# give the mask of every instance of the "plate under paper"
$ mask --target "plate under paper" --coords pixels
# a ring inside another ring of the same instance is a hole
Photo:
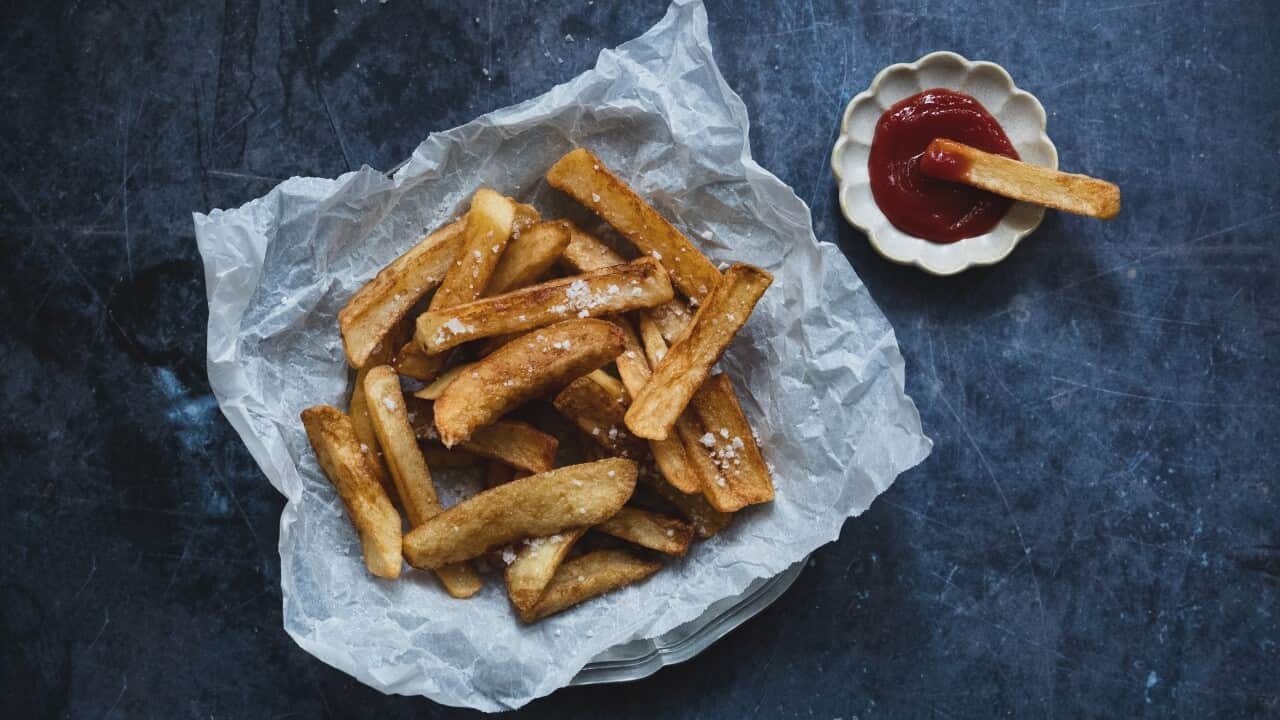
[[[442,703],[491,711],[518,707],[568,684],[591,659],[620,644],[660,636],[703,614],[713,603],[741,595],[755,579],[775,576],[838,535],[844,520],[862,513],[899,473],[921,461],[931,448],[914,405],[904,392],[904,366],[892,329],[836,246],[816,241],[805,203],[750,158],[746,109],[714,65],[702,3],[678,1],[646,35],[600,54],[596,67],[536,98],[429,137],[391,178],[368,167],[335,179],[293,178],[241,208],[194,215],[196,234],[205,267],[209,305],[208,374],[221,408],[273,485],[289,499],[281,516],[279,544],[285,630],[309,653],[384,692],[425,696]],[[775,474],[776,501],[741,511],[732,526],[647,580],[528,627],[515,620],[498,575],[488,576],[483,592],[468,601],[451,600],[430,574],[408,570],[395,582],[372,578],[363,566],[357,538],[334,491],[320,471],[298,420],[301,409],[318,403],[345,407],[349,376],[337,327],[336,313],[362,284],[431,229],[461,213],[475,189],[485,185],[537,205],[545,217],[582,213],[541,180],[554,161],[576,146],[588,146],[717,261],[746,261],[773,272],[773,284],[720,365],[732,378]]]

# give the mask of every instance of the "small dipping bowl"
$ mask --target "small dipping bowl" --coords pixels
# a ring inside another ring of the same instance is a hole
[[[1046,132],[1046,114],[1040,102],[1031,94],[1016,87],[1008,71],[995,63],[970,61],[952,52],[933,52],[912,63],[891,65],[876,75],[869,88],[853,98],[844,111],[840,133],[832,153],[832,167],[838,184],[839,202],[843,214],[850,223],[864,232],[873,248],[888,260],[915,266],[934,275],[953,275],[973,266],[994,264],[1008,256],[1021,240],[1039,226],[1046,210],[1038,205],[1016,202],[990,232],[949,243],[938,243],[907,234],[892,225],[876,203],[871,190],[868,163],[874,132],[883,113],[894,104],[929,88],[944,88],[973,96],[998,120],[1023,162],[1058,169],[1057,151]]]

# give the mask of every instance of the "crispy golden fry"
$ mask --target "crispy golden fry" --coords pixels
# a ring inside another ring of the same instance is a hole
[[[439,371],[439,365],[446,360],[427,355],[415,341],[411,339],[401,346],[390,364],[402,375],[424,381],[432,381]]]
[[[584,376],[567,385],[553,400],[553,404],[560,413],[576,425],[594,441],[615,455],[633,458],[642,455],[643,444],[627,432],[623,421],[625,406],[618,403],[604,388],[589,377]]]
[[[663,515],[632,507],[625,507],[612,517],[596,526],[595,529],[637,545],[670,555],[683,556],[687,551],[693,536],[693,526],[686,522]]]
[[[449,384],[461,374],[471,370],[472,363],[455,366],[446,370],[426,386],[413,393],[413,397],[424,400],[437,400]]]
[[[592,234],[586,232],[569,221],[571,236],[570,242],[563,252],[562,261],[577,273],[583,273],[625,263],[626,259]]]
[[[512,226],[512,237],[515,238],[534,225],[541,222],[540,213],[532,206],[527,204],[516,202],[515,205],[514,220]]]
[[[517,545],[517,550],[507,549],[503,551],[503,560],[507,563],[504,573],[509,597],[518,611],[529,611],[535,605],[573,545],[585,531],[585,527],[558,533],[548,537],[528,539]]]
[[[488,296],[497,295],[532,284],[542,277],[559,258],[570,241],[571,233],[567,221],[538,223],[512,239],[493,273],[484,294]]]
[[[663,477],[674,487],[685,493],[694,493],[701,490],[701,481],[689,462],[682,438],[668,438],[664,440],[649,440],[649,446],[657,466]],[[645,355],[645,351],[630,324],[625,318],[616,318],[615,322],[624,333],[624,351],[615,361],[624,385],[632,397],[639,393],[651,376],[651,370]],[[656,337],[656,343],[662,343],[661,337]]]
[[[670,273],[672,282],[688,297],[701,300],[716,286],[721,276],[712,263],[682,234],[624,182],[617,177],[595,156],[583,147],[564,155],[545,175],[549,183],[572,197],[605,220],[629,240],[644,254],[659,260]]]
[[[621,331],[613,324],[602,320],[586,319],[565,321],[521,336],[476,363],[470,372],[463,374],[445,388],[435,405],[435,420],[442,442],[448,447],[467,440],[476,429],[492,423],[508,411],[525,402],[607,363],[622,351]]]
[[[463,247],[456,263],[450,268],[428,307],[428,311],[441,311],[476,300],[483,295],[511,237],[516,211],[516,202],[484,187],[476,192],[466,218]],[[434,378],[447,363],[447,356],[436,353],[424,353],[405,348],[397,367],[404,373],[421,380],[428,381]]]
[[[398,377],[390,366],[379,366],[367,371],[364,384],[372,422],[411,526],[415,527],[441,512],[440,506],[428,467],[419,448],[409,420]],[[464,564],[440,567],[437,574],[451,596],[461,598],[470,597],[481,589],[481,581],[472,569]]]
[[[735,264],[726,271],[724,279],[713,291],[699,309],[685,337],[671,348],[656,366],[651,380],[634,399],[626,417],[627,425],[638,436],[653,439],[665,439],[678,418],[737,332],[746,322],[756,303],[771,283],[773,277],[764,270],[743,264]]]
[[[656,492],[669,503],[683,516],[692,523],[698,536],[704,539],[711,537],[731,524],[734,514],[719,511],[712,507],[702,493],[686,494],[658,478],[643,473],[640,478],[645,485]]]
[[[384,490],[391,496],[395,491],[395,486],[389,475],[381,449],[368,411],[363,384],[368,367],[356,371],[355,385],[352,391],[349,407],[349,415],[360,444],[360,449],[370,458],[370,468]]]
[[[1103,219],[1112,219],[1118,214],[1121,204],[1120,189],[1115,184],[1085,175],[1066,173],[986,152],[959,142],[940,138],[932,141],[921,158],[920,167],[925,174],[944,180],[963,183],[1016,200],[1033,203],[1077,214]]]
[[[423,448],[429,467],[463,467],[479,464],[479,458],[495,460],[517,470],[529,472],[541,472],[552,469],[559,440],[527,423],[514,420],[500,420],[476,430],[468,440],[452,448],[445,448],[436,444],[440,438],[434,424],[434,408],[432,403],[415,398],[406,398],[411,424],[418,439],[431,442]]]
[[[308,437],[322,469],[341,497],[361,540],[366,566],[373,575],[386,578],[398,578],[402,566],[401,553],[401,518],[371,471],[369,459],[362,451],[350,419],[335,407],[317,406],[303,410],[301,417]]]
[[[429,467],[440,468],[462,468],[473,467],[481,464],[482,460],[479,456],[461,447],[447,448],[437,444],[431,443],[422,446],[422,452]]]
[[[516,607],[521,620],[530,623],[562,611],[586,600],[647,578],[661,568],[661,562],[642,558],[625,550],[599,550],[564,562],[555,573],[537,603],[527,611]]]
[[[536,473],[553,469],[558,442],[555,437],[541,431],[526,423],[512,420],[500,420],[490,425],[479,428],[460,447],[473,454],[501,462],[515,469]]]
[[[381,271],[354,295],[338,315],[345,352],[349,363],[356,368],[364,367],[380,346],[389,342],[388,337],[416,303],[440,283],[461,252],[465,223],[460,219],[429,235]]]
[[[613,314],[664,303],[672,299],[673,291],[667,274],[654,260],[643,258],[631,263],[555,280],[444,310],[432,310],[418,317],[415,339],[428,354],[434,355],[471,340],[530,330],[573,317],[585,318]]]
[[[565,263],[576,272],[583,273],[616,265],[626,262],[621,256],[597,238],[572,225],[572,239],[562,257]],[[681,336],[692,318],[692,314],[683,301],[674,297],[670,302],[642,311],[656,322],[667,342],[673,342]]]
[[[695,395],[691,404],[698,417],[705,432],[698,442],[706,448],[715,466],[715,475],[712,483],[703,485],[703,492],[713,506],[722,511],[735,511],[747,505],[772,501],[774,496],[773,484],[768,467],[754,438],[754,433],[743,412],[728,377],[723,374],[716,374],[707,380]]]
[[[601,369],[597,369],[584,376],[588,378],[605,390],[615,403],[624,406],[628,405],[630,401],[630,397],[624,384],[618,379]]]
[[[634,491],[637,469],[635,462],[614,458],[561,468],[514,481],[480,493],[461,502],[417,527],[404,538],[404,555],[414,567],[432,568],[473,558],[492,548],[528,537],[546,537],[570,528],[594,525],[615,514]]]

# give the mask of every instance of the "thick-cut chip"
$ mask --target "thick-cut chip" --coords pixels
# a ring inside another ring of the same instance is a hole
[[[417,302],[440,283],[461,252],[465,222],[460,219],[432,233],[381,271],[355,294],[338,314],[339,323],[345,352],[349,363],[357,369],[366,366],[379,347],[389,342],[395,328]]]
[[[375,477],[389,495],[395,492],[395,486],[389,475],[381,449],[368,411],[363,384],[368,368],[363,368],[357,371],[355,381],[349,404],[349,415],[360,445],[360,449],[370,458],[370,467]]]
[[[722,511],[735,511],[747,505],[772,501],[774,490],[768,467],[754,438],[754,433],[747,420],[727,376],[719,373],[708,379],[694,396],[691,405],[699,418],[704,433],[699,439],[716,467],[713,483],[703,485],[703,492],[713,506]]]
[[[418,317],[415,339],[428,354],[434,355],[471,340],[530,330],[573,317],[585,318],[618,313],[665,303],[672,299],[673,291],[666,271],[651,259],[643,258],[633,262],[575,276],[562,278],[444,310],[432,310]]]
[[[641,456],[643,443],[627,432],[624,422],[625,406],[618,403],[603,386],[584,376],[569,384],[552,400],[555,408],[599,444],[615,455],[633,458]]]
[[[362,451],[350,419],[334,407],[318,406],[304,410],[301,415],[305,430],[322,469],[341,497],[360,538],[367,568],[374,575],[386,578],[397,578],[401,570],[401,518],[371,471],[369,459]]]
[[[624,507],[611,518],[596,526],[595,529],[610,535],[649,549],[671,555],[682,556],[686,553],[693,536],[693,526],[683,521],[653,512],[631,507]]]
[[[462,467],[478,464],[480,458],[495,460],[515,469],[530,472],[542,472],[552,469],[559,441],[555,437],[524,422],[513,420],[499,420],[490,425],[477,429],[468,440],[452,448],[445,448],[433,443],[425,446],[424,451],[429,467]],[[432,403],[414,398],[405,398],[415,435],[421,440],[438,441],[439,437],[434,424]]]
[[[476,455],[499,461],[516,469],[535,473],[548,471],[553,468],[558,441],[554,436],[545,433],[526,423],[512,420],[502,420],[476,430],[460,447]]]
[[[649,382],[633,401],[626,418],[628,427],[638,436],[653,439],[665,439],[678,418],[740,328],[745,324],[750,313],[772,281],[772,276],[764,270],[746,264],[735,264],[726,271],[724,279],[713,291],[699,309],[684,338],[673,346],[656,366]]]
[[[1063,172],[987,152],[953,140],[937,138],[930,143],[919,162],[920,170],[926,174],[947,181],[964,183],[1005,197],[1100,219],[1112,219],[1119,213],[1122,193],[1116,184],[1088,176]]]
[[[699,492],[702,485],[694,469],[689,463],[682,438],[670,437],[664,440],[649,440],[649,446],[659,471],[671,485],[685,493]],[[630,324],[625,318],[616,318],[615,322],[623,332],[625,350],[615,361],[624,385],[632,397],[639,393],[651,376],[650,366],[646,358],[645,351]],[[656,337],[656,343],[662,343],[662,338]]]
[[[440,364],[444,362],[443,358],[428,356],[414,340],[410,340],[401,346],[392,361],[392,366],[402,375],[424,381],[432,381],[439,371]]]
[[[567,221],[539,223],[512,238],[495,269],[484,294],[488,296],[497,295],[532,284],[542,277],[559,258],[570,241],[571,233]]]
[[[428,306],[428,311],[444,311],[455,306],[472,302],[484,294],[511,236],[516,213],[516,202],[485,187],[475,193],[465,220],[464,245],[456,263],[448,272]],[[447,356],[422,357],[422,353],[404,349],[399,365],[402,372],[421,380],[431,380],[440,372],[447,360]],[[433,356],[438,354],[429,351],[426,355]]]
[[[506,567],[504,574],[509,597],[518,611],[528,611],[533,608],[572,547],[585,531],[585,527],[562,532],[548,537],[527,539],[512,549],[504,549],[502,555]]]
[[[572,226],[572,238],[569,245],[565,250],[562,258],[567,265],[576,272],[583,273],[616,265],[626,262],[624,258],[611,248],[592,235]],[[673,298],[670,302],[642,311],[656,322],[667,342],[674,342],[681,336],[692,318],[692,314],[681,299]]]
[[[486,465],[483,481],[485,488],[488,489],[507,483],[515,479],[515,470],[509,466],[498,461],[489,461]]]
[[[661,562],[640,557],[626,550],[598,550],[567,561],[561,564],[536,604],[527,611],[516,608],[521,620],[530,623],[562,611],[584,601],[647,578],[661,568]]]
[[[442,511],[428,467],[418,446],[414,432],[410,424],[398,377],[390,366],[378,366],[367,373],[364,384],[370,410],[370,416],[411,526],[416,527]],[[481,589],[481,580],[467,564],[440,567],[437,574],[451,596],[463,598],[472,596]]]
[[[435,404],[435,421],[442,442],[450,447],[468,439],[476,429],[491,424],[508,411],[548,390],[562,386],[573,379],[602,366],[621,353],[623,342],[620,330],[614,324],[601,320],[587,319],[566,321],[521,336],[474,364],[471,371],[460,376],[445,389]]]
[[[541,222],[540,214],[533,206],[523,203],[515,202],[514,220],[512,226],[512,237],[515,238],[534,225]]]
[[[440,374],[437,378],[421,389],[413,393],[413,397],[424,400],[437,400],[449,384],[461,374],[471,369],[471,364],[463,364],[452,367]]]
[[[612,173],[595,155],[582,147],[563,156],[546,174],[549,184],[567,194],[605,220],[636,246],[642,254],[652,256],[667,268],[675,285],[688,297],[701,301],[721,280],[718,270],[686,237],[625,183]]]
[[[415,567],[432,568],[473,558],[492,548],[529,537],[546,537],[567,529],[597,524],[616,513],[635,490],[637,464],[628,460],[612,458],[562,468],[516,480],[482,492],[459,503],[414,529],[404,539],[404,556]]]

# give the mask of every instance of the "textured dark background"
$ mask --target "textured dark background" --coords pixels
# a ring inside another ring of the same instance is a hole
[[[751,112],[753,153],[811,204],[818,238],[839,243],[899,332],[912,393],[937,448],[822,551],[782,600],[694,660],[630,685],[564,690],[527,708],[527,717],[748,717],[1231,716],[1280,714],[1280,397],[1278,381],[1280,86],[1275,66],[1280,4],[1268,2],[814,2],[711,2],[711,33],[720,66]],[[8,717],[443,717],[455,712],[421,699],[382,696],[304,654],[281,630],[276,524],[282,504],[216,408],[204,372],[205,290],[189,213],[247,202],[291,174],[333,176],[363,164],[391,168],[428,134],[539,93],[591,66],[597,52],[643,32],[664,13],[663,3],[575,2],[202,3],[125,0],[114,2],[0,2],[0,250],[1,388],[0,706]],[[1064,166],[1116,180],[1125,190],[1125,211],[1111,224],[1055,214],[1003,264],[944,281],[881,261],[838,215],[828,158],[841,108],[882,67],[938,48],[1000,62],[1044,102]]]

